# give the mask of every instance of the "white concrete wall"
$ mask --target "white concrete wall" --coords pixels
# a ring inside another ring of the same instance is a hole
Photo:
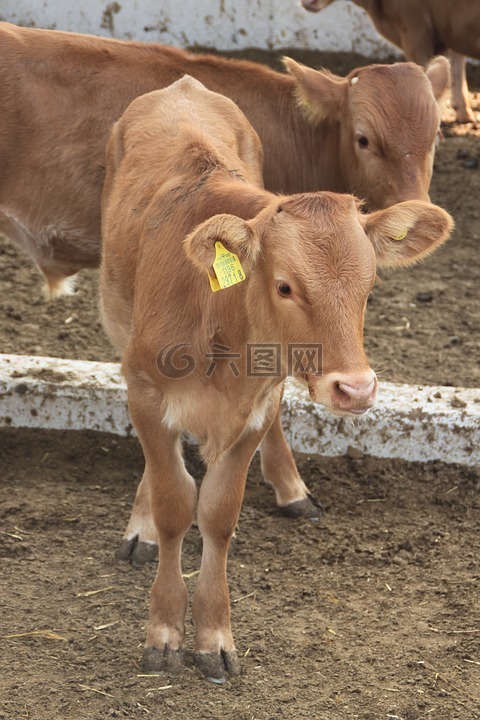
[[[327,51],[354,51],[363,55],[382,58],[396,50],[377,34],[367,15],[348,0],[339,0],[319,14],[308,13],[299,5],[301,0],[52,0],[2,0],[0,7],[0,18],[18,24],[146,41],[155,41],[180,46],[198,45],[227,50],[251,47],[269,49],[289,47]]]
[[[367,416],[356,421],[329,415],[324,408],[311,402],[305,390],[289,378],[283,400],[283,421],[287,437],[293,449],[301,453],[335,456],[352,453],[417,461],[440,460],[444,462],[478,466],[480,462],[480,390],[448,387],[427,387],[381,383],[378,404]],[[0,427],[62,429],[103,431],[125,436],[134,433],[128,414],[126,387],[117,364],[0,354]]]

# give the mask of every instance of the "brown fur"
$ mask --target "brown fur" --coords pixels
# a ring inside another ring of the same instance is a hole
[[[61,292],[63,279],[85,267],[97,267],[100,257],[100,196],[104,180],[105,148],[111,127],[134,97],[166,86],[188,73],[211,89],[231,97],[241,108],[260,136],[265,152],[263,174],[266,187],[273,192],[302,192],[322,189],[357,193],[367,200],[371,208],[382,207],[402,199],[427,199],[434,139],[440,118],[431,87],[419,67],[395,65],[388,70],[393,79],[386,84],[385,71],[375,67],[361,72],[373,78],[364,91],[371,114],[372,143],[377,132],[387,134],[386,155],[378,159],[372,154],[354,152],[357,92],[353,98],[349,81],[316,70],[307,71],[316,86],[309,94],[309,109],[304,112],[297,104],[294,94],[301,95],[306,75],[299,64],[289,61],[290,75],[276,72],[258,64],[206,55],[192,55],[182,50],[153,43],[136,43],[56,31],[17,27],[4,23],[0,24],[0,87],[2,111],[0,122],[0,230],[23,246],[43,270],[53,294]],[[374,110],[382,97],[386,105],[396,102],[392,92],[421,101],[421,111],[413,111],[410,99],[405,107],[397,106],[393,128],[383,129],[384,118]],[[398,167],[396,138],[405,136],[405,128],[419,136],[411,162],[413,170]],[[336,106],[332,102],[331,91],[334,84],[339,91]]]
[[[196,512],[203,541],[202,563],[192,606],[196,629],[196,653],[204,673],[221,681],[232,667],[235,650],[230,621],[226,566],[227,549],[239,515],[248,466],[253,453],[273,423],[273,436],[262,455],[262,467],[284,460],[294,477],[296,469],[281,432],[278,412],[289,344],[323,344],[323,369],[296,372],[315,399],[341,415],[366,411],[375,401],[377,383],[363,350],[363,318],[367,297],[376,276],[375,249],[385,264],[413,263],[418,252],[434,248],[446,239],[452,223],[447,213],[425,202],[408,202],[364,216],[355,197],[324,192],[277,197],[259,185],[261,154],[258,138],[239,109],[231,101],[208,90],[188,76],[169,87],[134,100],[113,130],[107,149],[107,174],[102,203],[104,250],[101,273],[101,295],[106,329],[122,354],[131,415],[145,453],[146,465],[134,512],[138,521],[148,490],[160,548],[158,573],[152,589],[146,658],[150,669],[163,669],[183,646],[187,591],[181,575],[181,544]],[[213,294],[209,282],[216,239],[240,257],[247,280]],[[251,377],[245,372],[248,343],[279,343],[283,360],[280,374],[272,377]],[[197,502],[195,484],[186,471],[178,447],[182,430],[197,436],[207,467]],[[184,377],[172,377],[158,366],[165,347],[180,346],[194,364]],[[211,355],[218,343],[234,353],[238,374],[222,359],[210,374]],[[405,241],[395,241],[395,255],[391,251],[392,238],[407,229]],[[292,293],[283,298],[279,289],[287,282]]]

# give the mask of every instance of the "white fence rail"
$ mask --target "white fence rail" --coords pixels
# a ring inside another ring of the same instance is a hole
[[[441,460],[448,463],[480,465],[480,390],[445,387],[416,386],[381,383],[378,406],[365,417],[353,423],[350,419],[333,417],[310,401],[291,381],[286,388],[283,410],[284,425],[292,448],[299,452],[332,456],[344,454],[352,450],[379,457],[398,458],[415,461]],[[126,389],[117,364],[0,354],[0,427],[18,427],[79,430],[88,429],[126,435],[133,433],[126,406]]]
[[[146,41],[155,41],[180,46],[200,45],[225,50],[253,47],[266,49],[291,47],[327,51],[356,52],[366,56],[381,58],[398,51],[378,34],[366,14],[352,3],[340,0],[319,14],[309,13],[300,6],[300,0],[180,0],[83,0],[79,2],[67,0],[1,0],[0,15],[2,19],[18,24]]]

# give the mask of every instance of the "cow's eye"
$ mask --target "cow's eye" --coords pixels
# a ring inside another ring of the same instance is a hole
[[[369,146],[369,142],[367,137],[363,135],[359,135],[357,138],[357,141],[360,148],[363,149],[367,148]]]
[[[289,284],[285,282],[281,282],[278,286],[278,292],[281,297],[290,297],[292,293],[292,290]]]

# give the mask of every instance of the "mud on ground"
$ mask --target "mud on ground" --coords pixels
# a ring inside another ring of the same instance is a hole
[[[250,473],[235,551],[229,565],[234,635],[243,661],[243,675],[220,688],[207,683],[188,665],[179,677],[144,677],[140,664],[154,566],[137,569],[114,562],[114,553],[127,520],[143,462],[137,442],[101,435],[2,430],[0,434],[0,718],[11,720],[107,720],[111,718],[221,718],[225,720],[387,720],[475,720],[480,717],[479,501],[480,475],[476,470],[434,463],[421,465],[365,458],[299,458],[301,470],[313,493],[323,502],[325,513],[318,522],[286,520],[275,510],[273,494],[263,483],[255,460]],[[479,127],[446,124],[435,164],[432,199],[454,214],[457,226],[454,238],[437,254],[412,270],[384,274],[368,306],[365,344],[373,365],[390,381],[479,386],[478,317],[479,168]],[[1,351],[100,360],[115,359],[98,321],[95,273],[80,273],[77,295],[52,304],[43,302],[38,272],[8,241],[0,239],[0,343]],[[189,591],[193,591],[200,560],[200,539],[194,526],[185,542],[184,570]],[[294,53],[304,61],[345,72],[363,61],[356,56],[331,57]],[[188,649],[193,648],[193,625],[188,616]],[[474,92],[480,88],[478,73],[469,79]],[[202,471],[195,458],[190,461],[198,476]]]

